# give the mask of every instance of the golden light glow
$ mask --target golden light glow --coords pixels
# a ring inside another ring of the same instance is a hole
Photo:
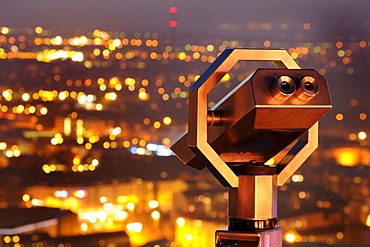
[[[74,192],[73,191],[73,196],[74,196],[81,199],[85,197],[86,196],[86,192],[83,190],[78,190]]]
[[[154,200],[150,200],[152,201],[149,201],[148,206],[149,208],[153,209],[158,208],[159,204],[158,201]]]
[[[366,222],[366,226],[370,227],[370,213],[367,217]]]
[[[206,48],[208,52],[210,52],[214,51],[214,46],[210,44],[210,46],[209,44]]]
[[[4,105],[2,105],[0,109],[1,109],[2,112],[7,112],[8,111],[8,107]]]
[[[7,148],[7,144],[4,142],[0,142],[0,150],[5,150]]]
[[[29,194],[25,194],[22,196],[22,200],[25,202],[31,201],[30,200],[31,198]]]
[[[118,221],[123,221],[127,219],[128,217],[128,212],[126,211],[117,211],[114,215],[115,220]]]
[[[178,219],[177,217],[176,224],[179,226],[184,226],[185,224],[185,219],[183,217],[179,217]]]
[[[133,145],[137,145],[139,142],[140,141],[136,138],[133,138],[131,141]]]
[[[129,86],[131,85],[135,85],[136,82],[135,79],[131,78],[126,78],[125,80],[125,84]]]
[[[162,144],[166,147],[169,148],[171,145],[171,139],[167,138],[163,138],[162,140]]]
[[[299,55],[296,51],[295,51],[291,53],[291,56],[293,59],[297,59]]]
[[[123,143],[123,147],[128,148],[130,147],[131,143],[128,141],[124,141]]]
[[[22,100],[25,101],[26,101],[30,100],[31,96],[30,98],[30,94],[26,93],[22,94]]]
[[[193,235],[191,234],[187,234],[186,233],[185,238],[187,241],[192,241],[193,239]]]
[[[361,121],[362,120],[366,120],[367,118],[367,117],[366,113],[360,113],[359,117]]]
[[[41,200],[34,198],[36,199],[32,199],[31,202],[33,206],[44,206],[44,202]]]
[[[61,45],[63,41],[63,40],[61,36],[56,36],[56,37],[52,39],[52,44],[57,45]]]
[[[336,115],[336,120],[338,121],[342,121],[344,117],[343,114],[339,113],[337,114]]]
[[[231,74],[227,73],[222,77],[221,82],[226,82],[230,80],[230,75]]]
[[[103,207],[104,209],[104,210],[108,211],[113,209],[114,207],[112,203],[104,203]]]
[[[68,91],[62,91],[60,92],[59,93],[58,98],[62,101],[66,99],[69,95]]]
[[[284,238],[285,238],[285,240],[289,243],[294,243],[296,240],[296,235],[293,233],[287,233]]]
[[[132,211],[134,211],[135,207],[135,204],[133,202],[129,202],[128,204],[127,202],[126,208],[127,206],[127,210]]]
[[[45,173],[50,173],[51,172],[50,168],[46,163],[45,166],[44,164],[42,168]]]
[[[116,77],[114,77],[110,79],[109,82],[110,85],[113,86],[117,85],[119,82],[118,78]]]
[[[96,104],[95,108],[98,112],[99,111],[103,110],[103,105],[101,103],[97,103],[99,104]]]
[[[352,141],[356,140],[357,136],[356,134],[352,133],[349,135],[349,139]]]
[[[275,162],[274,158],[272,158],[270,159],[263,164],[270,166],[275,164]]]
[[[138,222],[133,222],[135,223],[130,223],[126,225],[126,229],[129,231],[139,233],[142,231],[143,227],[142,223]]]
[[[20,238],[18,235],[15,235],[15,237],[14,235],[12,239],[15,244],[14,245],[15,247],[19,247],[22,245],[19,244]]]
[[[337,239],[341,240],[345,237],[344,236],[343,232],[337,232],[336,235]]]
[[[11,101],[13,97],[12,94],[13,93],[11,89],[8,89],[2,92],[2,96],[4,97],[6,101]]]
[[[307,22],[303,24],[303,29],[305,30],[309,30],[311,28],[311,24]]]
[[[11,237],[9,236],[4,236],[3,241],[7,244],[9,244],[11,241]]]
[[[64,133],[66,136],[70,136],[70,135],[72,131],[71,119],[68,117],[64,119]]]
[[[299,174],[294,174],[291,178],[292,181],[296,183],[303,182],[304,180],[304,176]]]
[[[122,89],[122,85],[120,84],[118,84],[114,86],[115,90],[117,91],[121,91]]]
[[[348,147],[345,147],[341,148],[337,148],[333,150],[333,153],[336,160],[338,164],[345,166],[353,166],[361,164],[367,164],[367,163],[369,159],[369,154],[368,150],[363,148]]]
[[[142,91],[138,93],[138,98],[143,101],[147,101],[149,99],[149,95],[146,91]]]
[[[99,160],[95,159],[92,160],[92,165],[97,166],[99,165]]]
[[[178,55],[179,60],[185,60],[186,56],[186,53],[184,52],[180,52]]]
[[[300,191],[298,195],[300,199],[305,199],[307,195],[306,192],[302,191]]]
[[[15,157],[19,157],[21,154],[20,150],[18,149],[13,151],[13,156]]]
[[[106,100],[115,101],[117,98],[117,94],[114,92],[109,92],[111,93],[106,93],[104,97],[105,97]]]
[[[8,34],[10,30],[8,27],[2,27],[0,30],[2,34]]]
[[[100,202],[102,203],[106,203],[107,201],[107,197],[103,196],[102,195],[99,199]]]
[[[42,115],[46,115],[48,113],[48,109],[46,107],[42,107],[40,110],[40,112]]]
[[[139,141],[139,145],[142,147],[145,147],[146,145],[146,141],[142,139],[142,140]]]
[[[337,160],[339,164],[343,165],[344,166],[355,166],[358,161],[354,153],[348,151],[346,152],[342,152],[338,158]]]
[[[152,212],[151,215],[152,219],[155,220],[159,220],[160,219],[160,215],[159,211],[156,210]]]
[[[51,142],[53,145],[62,144],[64,140],[61,134],[60,133],[56,133],[54,137],[54,138],[51,139]]]
[[[361,130],[358,134],[358,139],[360,140],[364,140],[368,137],[367,136],[366,132],[362,131]]]
[[[37,34],[41,34],[43,32],[43,28],[39,26],[38,25],[35,29],[35,33]]]
[[[155,129],[156,128],[157,129],[161,127],[161,123],[159,121],[155,121],[153,125]]]
[[[264,43],[264,47],[270,47],[271,45],[271,41],[267,40],[265,40]]]
[[[80,158],[76,156],[76,157],[73,158],[73,164],[75,165],[79,165],[81,162]]]
[[[167,116],[163,118],[163,123],[166,125],[170,125],[172,122],[172,118],[168,116]]]
[[[81,231],[86,232],[88,229],[88,224],[86,223],[82,223],[80,227],[81,229]]]
[[[82,52],[76,52],[76,53],[72,55],[71,60],[75,62],[82,62],[84,60],[84,56]]]

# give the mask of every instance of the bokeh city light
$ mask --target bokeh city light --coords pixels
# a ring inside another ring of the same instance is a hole
[[[291,16],[269,19],[277,14],[272,4],[231,2],[229,10],[237,13],[221,13],[227,9],[221,1],[193,3],[197,8],[184,2],[129,3],[125,1],[117,5],[122,8],[118,19],[112,23],[115,5],[109,0],[99,14],[90,9],[96,4],[82,1],[86,12],[76,13],[80,2],[61,12],[67,19],[60,23],[66,25],[79,15],[94,16],[89,25],[82,21],[65,29],[39,15],[39,10],[52,20],[50,5],[39,3],[34,17],[42,21],[18,24],[7,17],[15,3],[0,7],[0,166],[3,185],[0,191],[0,211],[5,215],[15,207],[30,210],[42,210],[46,214],[54,209],[58,210],[55,217],[30,224],[16,215],[11,223],[0,220],[0,246],[48,246],[49,241],[58,241],[59,246],[80,246],[67,237],[85,236],[94,242],[96,237],[106,239],[107,246],[143,246],[214,246],[214,231],[227,226],[227,210],[228,192],[206,171],[196,171],[182,165],[169,148],[187,127],[189,88],[224,49],[241,47],[269,49],[285,49],[302,68],[314,68],[328,79],[334,107],[320,122],[320,147],[306,163],[279,190],[279,223],[282,227],[284,244],[299,246],[365,246],[369,243],[370,215],[370,203],[369,84],[370,19],[368,15],[348,17],[353,7],[346,4],[348,16],[343,14],[341,4],[333,1],[326,3],[304,3],[317,13],[303,18],[301,8],[286,12]],[[222,78],[215,91],[209,98],[209,107],[215,106],[218,100],[259,67],[274,67],[269,63],[240,63]],[[334,18],[321,8],[332,7],[341,13]],[[250,4],[254,13],[239,15]],[[107,7],[112,8],[112,18],[104,19]],[[266,9],[266,16],[261,16],[259,8]],[[117,233],[121,242],[108,233]],[[271,165],[277,162],[272,159],[265,163]],[[19,11],[29,4],[18,5]],[[136,20],[140,17],[145,29]],[[151,9],[155,3],[159,9]],[[28,231],[31,226],[37,230]]]

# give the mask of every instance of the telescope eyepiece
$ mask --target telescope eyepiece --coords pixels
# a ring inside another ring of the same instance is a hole
[[[313,86],[312,82],[307,81],[306,83],[305,81],[303,87],[306,89],[304,90],[311,91],[314,89],[314,84]]]
[[[276,100],[283,101],[287,99],[294,94],[296,90],[296,86],[295,82],[291,77],[284,75],[272,81],[271,85],[270,86],[270,91],[272,95]]]
[[[308,101],[318,94],[320,89],[320,86],[317,80],[311,76],[305,76],[300,80],[300,84],[296,92],[296,94],[297,98],[303,101]]]

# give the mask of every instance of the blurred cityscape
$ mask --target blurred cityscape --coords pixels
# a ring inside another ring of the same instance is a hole
[[[368,97],[370,60],[370,22],[363,22],[361,28],[367,32],[367,37],[358,37],[351,33],[351,27],[341,30],[346,34],[314,38],[307,35],[311,28],[310,22],[251,23],[244,26],[228,23],[219,24],[219,31],[252,30],[257,33],[276,31],[282,34],[276,40],[207,38],[191,42],[176,31],[176,7],[170,7],[169,33],[94,30],[76,35],[62,36],[41,26],[26,28],[0,26],[0,176],[2,183],[0,190],[0,246],[64,247],[71,246],[180,246],[214,246],[214,231],[227,226],[227,192],[208,171],[198,171],[185,166],[174,156],[169,147],[187,128],[188,88],[224,49],[239,47],[275,49],[286,49],[302,68],[314,68],[326,77],[332,90],[334,109],[321,121],[319,149],[279,191],[279,223],[283,228],[284,246],[368,246],[370,242],[370,160],[369,127],[370,101]],[[222,79],[209,103],[211,107],[228,91],[244,79],[258,67],[273,67],[273,64],[240,63]],[[294,33],[294,37],[287,37],[285,33]]]

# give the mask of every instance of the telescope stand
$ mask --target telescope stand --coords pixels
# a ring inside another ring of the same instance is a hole
[[[324,77],[313,69],[301,69],[285,50],[226,49],[192,85],[189,90],[189,112],[188,131],[171,148],[183,163],[200,170],[207,167],[223,186],[229,187],[229,228],[216,231],[216,247],[246,247],[250,246],[267,247],[282,247],[282,234],[277,222],[277,187],[282,186],[313,152],[318,147],[318,120],[332,108],[327,82]],[[208,95],[220,81],[239,61],[272,61],[277,69],[258,69],[222,98],[212,109],[208,109]],[[274,161],[268,166],[269,160]]]
[[[282,247],[282,238],[281,229],[278,224],[277,219],[277,176],[270,173],[275,173],[274,168],[266,166],[247,166],[249,174],[245,175],[246,170],[242,171],[243,175],[238,175],[239,183],[239,188],[229,188],[229,224],[228,228],[221,229],[216,231],[216,247]],[[250,174],[251,172],[258,173],[263,175]],[[240,174],[240,168],[237,172]]]
[[[278,227],[270,230],[254,231],[231,231],[227,229],[221,229],[216,231],[216,247],[281,247],[282,243],[281,239],[282,239],[281,229],[282,228]]]

